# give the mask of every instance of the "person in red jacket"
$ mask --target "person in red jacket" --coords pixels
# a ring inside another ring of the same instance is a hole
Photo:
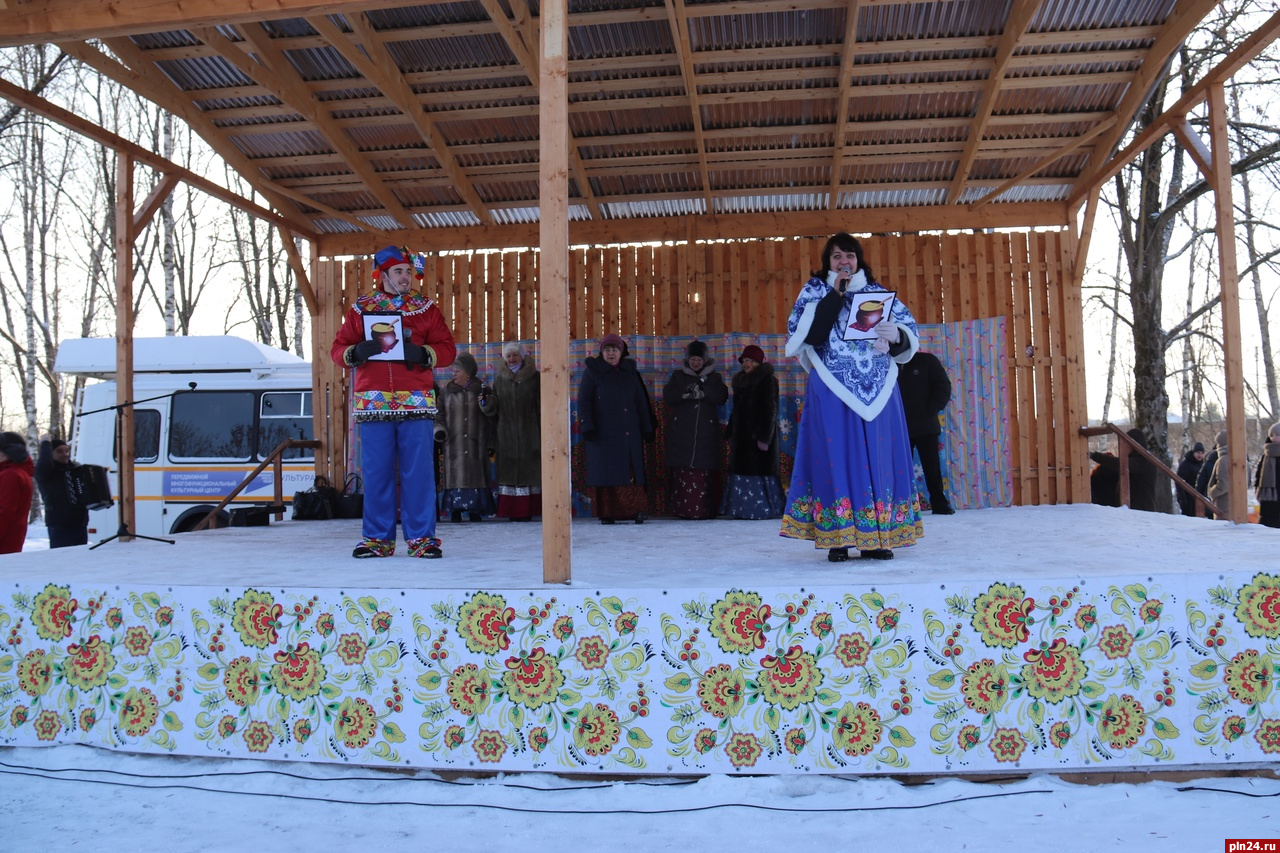
[[[27,531],[33,496],[33,475],[34,467],[26,444],[21,435],[13,432],[2,432],[0,436],[0,554],[17,553],[22,551]]]
[[[400,486],[400,520],[410,557],[441,558],[441,541],[436,536],[436,492],[433,467],[434,417],[437,412],[433,370],[453,364],[457,349],[451,332],[436,303],[413,289],[415,278],[412,260],[406,249],[390,246],[375,254],[377,292],[359,297],[347,313],[331,347],[331,357],[338,365],[355,370],[352,417],[359,429],[364,496],[362,540],[352,553],[355,558],[390,557],[395,552],[397,508],[397,472]],[[382,322],[400,323],[398,339],[403,342],[403,355],[392,358],[398,351],[385,352],[381,341],[366,333],[365,322],[372,313]]]

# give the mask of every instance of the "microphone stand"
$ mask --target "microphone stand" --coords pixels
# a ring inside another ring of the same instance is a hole
[[[117,462],[123,451],[123,410],[127,407],[132,407],[139,403],[172,398],[179,394],[193,392],[198,384],[190,381],[188,389],[182,389],[169,393],[139,400],[129,401],[77,414],[78,418],[111,410],[115,412],[115,442]],[[116,501],[118,528],[116,533],[92,545],[88,550],[93,550],[111,541],[125,537],[136,539],[142,539],[170,544],[176,544],[175,540],[144,535],[131,532],[123,519],[123,501]],[[119,469],[118,472],[118,487],[119,485]]]

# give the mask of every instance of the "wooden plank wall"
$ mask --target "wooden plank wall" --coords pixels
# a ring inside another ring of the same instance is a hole
[[[1015,505],[1070,503],[1073,479],[1087,477],[1087,448],[1075,430],[1086,422],[1080,294],[1070,292],[1070,235],[1066,230],[1006,233],[879,236],[862,239],[868,263],[885,286],[896,289],[920,323],[939,323],[1006,316],[1011,448]],[[600,338],[603,334],[687,336],[729,332],[783,333],[798,286],[819,263],[825,238],[785,238],[655,245],[574,247],[570,254],[570,333],[573,338]],[[529,250],[431,254],[427,260],[424,290],[439,302],[459,343],[537,338],[538,252]],[[351,298],[373,286],[367,261],[321,261],[315,278],[321,303],[339,309],[315,337],[326,364],[329,343]],[[344,393],[330,393],[330,417],[340,417]],[[342,471],[341,453],[333,456],[333,471]]]

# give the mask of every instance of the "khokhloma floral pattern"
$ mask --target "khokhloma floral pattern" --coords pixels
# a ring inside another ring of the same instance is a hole
[[[1038,581],[1006,579],[945,585],[795,589],[552,591],[369,590],[365,591],[186,588],[114,591],[58,584],[17,588],[0,606],[0,745],[80,743],[134,751],[461,769],[633,772],[882,773],[1184,766],[1274,761],[1280,749],[1280,573],[1253,572],[1204,583],[1195,576]]]

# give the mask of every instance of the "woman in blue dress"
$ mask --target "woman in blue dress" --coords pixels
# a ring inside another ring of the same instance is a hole
[[[780,535],[813,541],[816,547],[828,549],[828,559],[836,563],[849,559],[849,548],[857,549],[864,558],[891,560],[894,549],[912,544],[923,534],[909,436],[896,380],[899,364],[909,361],[918,348],[918,330],[910,311],[896,298],[872,333],[849,332],[851,307],[869,292],[886,292],[867,267],[860,242],[845,232],[830,237],[822,254],[823,268],[803,286],[789,318],[786,355],[797,357],[808,372],[807,390],[799,430],[796,457]]]

